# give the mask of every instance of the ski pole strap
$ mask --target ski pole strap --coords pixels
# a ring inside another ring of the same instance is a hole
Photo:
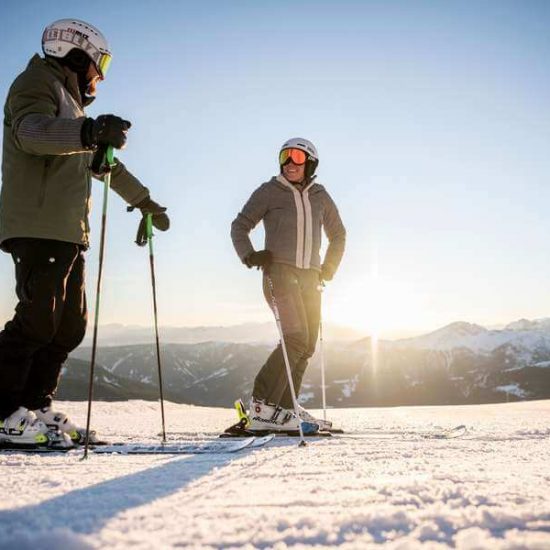
[[[149,242],[152,247],[152,243],[153,229],[152,216],[151,212],[146,214],[143,214],[138,227],[135,243],[141,247],[145,246]],[[127,206],[127,212],[133,212],[137,207],[135,206]]]

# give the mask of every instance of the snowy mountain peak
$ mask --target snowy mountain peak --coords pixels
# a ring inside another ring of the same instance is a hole
[[[425,336],[453,337],[475,336],[489,332],[485,327],[472,323],[457,321],[449,324]]]
[[[479,350],[487,347],[491,348],[492,344],[487,341],[491,335],[491,331],[479,325],[466,322],[454,322],[430,333],[414,338],[401,340],[396,344],[401,347],[411,347],[419,349],[449,350],[459,348],[466,348]]]
[[[430,349],[442,351],[457,349],[466,349],[476,353],[488,353],[504,345],[512,346],[519,351],[530,356],[537,350],[545,349],[550,346],[550,319],[541,319],[532,321],[525,319],[510,323],[504,330],[490,330],[475,324],[464,322],[455,322],[435,331],[418,337],[401,340],[395,343],[400,348]]]
[[[550,318],[544,318],[532,320],[523,318],[513,322],[506,325],[505,329],[508,330],[518,331],[535,330],[550,330]]]

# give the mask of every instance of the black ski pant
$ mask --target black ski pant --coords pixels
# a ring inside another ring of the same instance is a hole
[[[14,238],[3,243],[3,247],[11,253],[15,266],[16,292],[18,301],[13,319],[7,322],[4,329],[0,334],[0,418],[5,418],[21,406],[32,410],[49,406],[56,389],[61,369],[69,353],[79,345],[85,334],[87,319],[84,273],[84,257],[82,249],[78,244],[45,239],[27,238]]]
[[[314,353],[319,332],[321,297],[319,286],[319,272],[312,269],[301,269],[279,263],[270,265],[269,274],[273,283],[274,295],[279,313],[295,389],[298,397],[308,361]],[[281,345],[279,344],[269,357],[255,379],[253,396],[284,408],[293,409],[293,403]],[[269,306],[272,306],[271,294],[266,275],[264,274],[263,286],[264,294]]]

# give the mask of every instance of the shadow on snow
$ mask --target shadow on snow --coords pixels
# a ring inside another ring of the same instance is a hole
[[[145,505],[173,494],[216,469],[225,466],[237,457],[231,454],[212,457],[188,457],[175,459],[158,466],[75,490],[34,505],[25,506],[15,510],[0,511],[0,531],[2,540],[0,548],[5,548],[6,538],[25,533],[51,532],[61,530],[67,530],[84,535],[99,532],[110,519],[130,509]]]

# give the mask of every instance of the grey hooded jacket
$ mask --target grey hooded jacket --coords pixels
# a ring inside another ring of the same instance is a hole
[[[301,189],[289,182],[281,174],[258,187],[231,225],[231,238],[238,255],[243,262],[254,249],[249,237],[251,230],[263,219],[265,230],[265,248],[273,253],[273,261],[294,266],[303,269],[323,270],[332,276],[336,271],[344,254],[346,232],[335,203],[322,185],[312,182]],[[320,254],[322,227],[329,241],[329,245],[322,265]]]

